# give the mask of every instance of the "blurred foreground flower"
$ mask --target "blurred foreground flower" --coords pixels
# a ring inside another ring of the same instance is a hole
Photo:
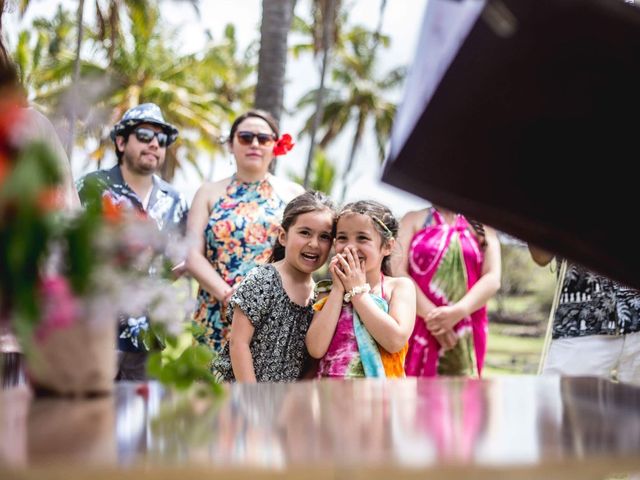
[[[159,345],[171,342],[191,323],[185,321],[193,306],[186,283],[174,283],[170,269],[185,257],[187,249],[179,240],[161,233],[152,219],[117,204],[107,195],[102,195],[98,185],[85,184],[90,200],[85,209],[73,212],[63,211],[57,202],[62,176],[56,160],[44,144],[34,143],[18,147],[12,133],[20,122],[21,105],[17,99],[0,99],[0,325],[5,333],[11,328],[18,338],[27,362],[29,378],[38,387],[58,393],[80,395],[112,391],[116,364],[116,324],[119,313],[126,312],[134,317],[152,313],[153,323],[145,332],[141,328],[139,340]],[[181,383],[202,379],[201,374],[188,363],[187,368],[171,367],[181,372]],[[175,376],[169,375],[164,381],[175,383]]]

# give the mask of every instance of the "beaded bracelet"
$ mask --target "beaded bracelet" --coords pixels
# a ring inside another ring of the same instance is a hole
[[[349,303],[354,296],[361,294],[370,292],[371,289],[369,283],[362,284],[364,285],[354,287],[348,292],[344,294],[344,301],[345,303]]]

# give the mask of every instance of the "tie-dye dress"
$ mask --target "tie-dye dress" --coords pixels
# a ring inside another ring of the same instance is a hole
[[[404,361],[407,345],[400,352],[390,353],[383,349],[368,332],[351,303],[345,303],[342,307],[334,335],[326,353],[319,363],[318,377],[348,378],[365,377],[378,377],[383,378],[404,377]],[[369,294],[381,310],[388,312],[389,308],[388,302],[384,298],[383,280],[381,296]],[[327,296],[313,306],[315,310],[322,309]]]
[[[286,203],[275,192],[268,177],[260,181],[249,183],[240,182],[234,175],[226,189],[225,193],[215,204],[211,210],[210,217],[204,231],[205,241],[205,255],[227,284],[232,286],[242,281],[248,272],[257,265],[266,263],[272,251],[273,245]],[[197,296],[197,307],[192,320],[199,331],[196,337],[197,341],[210,347],[216,352],[220,352],[227,340],[231,325],[221,313],[221,303],[201,287]]]
[[[413,236],[409,249],[408,271],[421,290],[434,305],[441,306],[453,304],[462,298],[471,287],[478,281],[482,274],[484,254],[474,233],[473,228],[462,215],[457,215],[453,225],[448,225],[436,209],[431,208],[424,227]],[[406,375],[413,376],[460,375],[472,374],[475,366],[479,376],[482,371],[486,349],[488,322],[485,306],[458,322],[454,329],[460,338],[455,348],[446,352],[441,352],[436,338],[427,330],[423,317],[417,316],[413,332],[409,341],[409,349],[405,362]]]

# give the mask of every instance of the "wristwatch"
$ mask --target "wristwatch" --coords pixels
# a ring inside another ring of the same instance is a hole
[[[354,296],[361,294],[370,292],[370,285],[367,283],[362,284],[364,285],[353,287],[349,292],[345,293],[343,298],[345,303],[349,303]]]

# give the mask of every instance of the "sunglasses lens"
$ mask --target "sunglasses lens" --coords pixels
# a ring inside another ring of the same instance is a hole
[[[248,132],[243,131],[237,133],[237,136],[239,143],[246,146],[252,144],[254,138],[257,138],[259,144],[263,146],[267,146],[272,145],[274,141],[273,135],[264,133],[258,133]]]
[[[142,128],[135,130],[135,135],[137,139],[137,140],[146,143],[150,143],[153,138],[155,133],[153,130]]]
[[[140,128],[135,130],[135,134],[138,141],[145,143],[150,143],[154,137],[157,137],[159,146],[162,147],[166,147],[168,142],[168,135],[162,132],[155,132],[154,130],[145,128]]]
[[[158,141],[158,143],[160,147],[166,147],[168,142],[168,138],[167,134],[160,132],[156,134]]]
[[[242,145],[249,145],[252,143],[254,135],[250,132],[237,132],[237,137],[239,141]]]
[[[259,144],[262,145],[269,145],[273,143],[274,141],[273,136],[268,134],[258,134],[257,136]]]

